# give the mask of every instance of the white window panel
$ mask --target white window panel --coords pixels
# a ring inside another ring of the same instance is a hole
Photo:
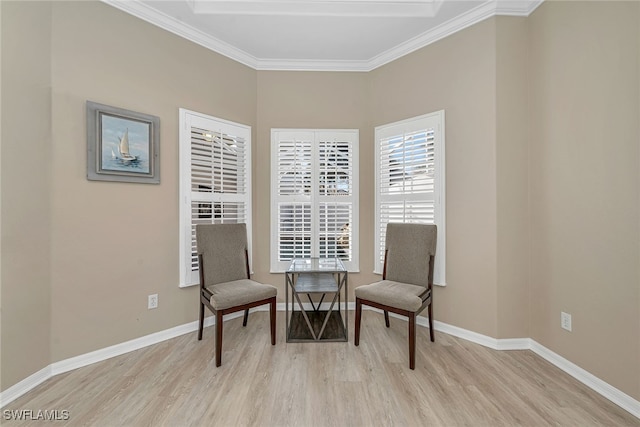
[[[290,133],[287,139],[279,143],[277,155],[278,160],[277,165],[277,187],[278,195],[285,196],[287,195],[310,196],[311,189],[312,161],[312,144],[311,139],[314,135],[298,134]]]
[[[345,261],[351,261],[353,257],[351,224],[353,223],[353,207],[352,203],[322,202],[319,205],[319,244],[318,249],[320,258],[339,258]]]
[[[199,279],[195,230],[196,224],[225,223],[247,223],[249,249],[251,253],[251,184],[250,170],[251,127],[219,119],[180,108],[180,228],[181,232],[180,263],[180,287],[195,285]]]
[[[351,143],[343,141],[334,142],[322,141],[319,144],[319,163],[318,167],[319,175],[319,194],[322,196],[348,196],[353,195],[353,147]]]
[[[340,257],[350,271],[358,271],[358,228],[354,221],[358,214],[358,130],[322,130],[272,129],[272,136],[272,202],[272,230],[271,272],[281,272],[288,268],[291,258]]]
[[[278,252],[278,261],[288,261],[294,258],[306,258],[311,257],[311,203],[305,203],[285,202],[278,204],[278,221],[279,231]]]
[[[435,134],[432,128],[418,131],[379,140],[379,149],[380,195],[434,193],[435,155]]]
[[[445,285],[446,245],[445,211],[444,110],[434,113],[378,127],[375,128],[376,187],[376,216],[374,245],[375,263],[375,273],[381,274],[383,268],[386,231],[386,227],[389,222],[413,223],[429,223],[438,225],[438,235],[434,282],[441,285]]]

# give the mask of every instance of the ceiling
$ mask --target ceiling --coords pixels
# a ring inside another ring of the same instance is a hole
[[[527,16],[544,0],[101,0],[106,3],[257,70],[369,71],[480,21],[495,15]]]

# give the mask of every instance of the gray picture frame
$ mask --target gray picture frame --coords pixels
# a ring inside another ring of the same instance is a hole
[[[86,105],[87,135],[87,179],[95,181],[107,181],[137,183],[160,184],[159,157],[159,137],[160,121],[159,117],[93,102],[87,100]]]

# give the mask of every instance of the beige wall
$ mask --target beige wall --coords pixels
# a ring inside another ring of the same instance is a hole
[[[51,5],[15,2],[2,2],[1,40],[2,62],[2,149],[1,226],[2,235],[0,251],[2,258],[1,294],[2,306],[0,317],[2,362],[0,369],[0,389],[5,389],[50,364],[50,305],[51,283],[50,275],[51,215],[50,181],[52,146],[51,131],[51,103],[50,92],[51,80],[50,57]]]
[[[446,126],[446,222],[447,230],[446,287],[434,289],[434,311],[436,320],[492,336],[497,335],[496,298],[497,265],[496,218],[496,23],[495,19],[489,19],[375,70],[370,73],[370,112],[372,125],[375,126],[444,109]]]
[[[197,288],[178,289],[178,108],[182,107],[256,127],[256,71],[237,63],[101,3],[55,2],[53,6],[52,59],[53,107],[53,143],[51,195],[52,248],[51,291],[52,363],[60,360],[193,321],[197,318]],[[161,184],[155,185],[87,181],[86,176],[86,153],[85,104],[87,100],[160,116],[160,134]],[[159,309],[147,311],[147,294],[159,294]]]
[[[257,72],[99,2],[2,3],[2,108],[1,209],[2,391],[51,363],[195,320],[197,289],[178,289],[178,107],[182,107],[253,126],[254,250],[253,266],[256,279],[279,285],[282,300],[282,276],[269,274],[270,206],[270,131],[271,127],[350,128],[360,129],[360,273],[350,275],[352,287],[376,279],[373,271],[373,126],[444,109],[446,113],[447,175],[447,286],[435,290],[435,319],[496,338],[530,337],[632,396],[640,400],[640,262],[638,123],[640,119],[638,3],[545,3],[529,18],[491,18],[368,73]],[[161,118],[161,185],[152,185],[86,181],[85,100],[157,115]],[[559,328],[559,311],[573,313],[574,331],[569,334]],[[159,309],[148,311],[145,304],[149,293],[159,293]]]
[[[640,399],[640,344],[639,211],[639,128],[639,4],[635,2],[546,2],[529,17],[530,35],[529,54],[531,117],[529,123],[530,146],[531,260],[530,293],[532,338],[636,399]],[[572,314],[573,332],[566,332],[559,327],[561,310]]]
[[[528,303],[529,239],[528,169],[527,98],[527,18],[499,17],[496,21],[496,175],[497,211],[497,338],[517,338],[530,336]]]
[[[337,72],[265,72],[258,72],[258,110],[257,145],[254,157],[256,161],[254,177],[254,245],[253,266],[256,279],[279,286],[279,300],[284,301],[283,274],[269,274],[270,258],[270,159],[271,155],[270,142],[271,128],[296,128],[359,129],[360,174],[360,273],[350,274],[349,281],[351,297],[355,286],[376,280],[377,276],[373,275],[373,249],[373,239],[372,235],[373,225],[373,152],[372,131],[367,122],[367,77],[365,73]]]

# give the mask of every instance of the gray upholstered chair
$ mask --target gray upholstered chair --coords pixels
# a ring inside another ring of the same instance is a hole
[[[432,298],[433,274],[436,244],[437,230],[436,226],[431,224],[420,224],[388,223],[386,231],[386,237],[383,280],[372,284],[361,286],[355,289],[356,303],[355,336],[355,346],[359,345],[362,305],[368,305],[383,310],[386,326],[390,327],[388,311],[408,317],[409,339],[409,359],[410,370],[415,368],[416,317],[424,308],[428,307],[428,313],[431,341],[434,341]]]
[[[216,367],[221,366],[223,315],[244,310],[243,326],[246,326],[250,308],[270,303],[270,316],[271,344],[275,346],[276,310],[276,301],[277,289],[273,286],[259,283],[250,279],[246,224],[204,224],[196,226],[196,236],[200,275],[200,303],[198,340],[202,339],[204,319],[204,309],[205,305],[216,315],[215,339]]]

